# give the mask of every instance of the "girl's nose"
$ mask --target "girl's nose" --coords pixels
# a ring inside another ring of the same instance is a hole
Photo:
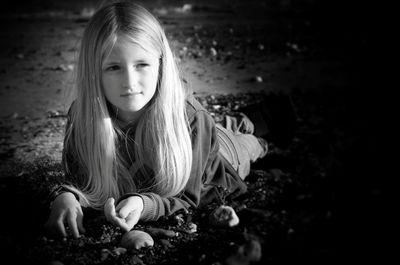
[[[133,88],[135,87],[137,82],[138,78],[137,74],[134,69],[130,68],[129,68],[125,71],[124,75],[123,84],[122,84],[124,88],[129,88],[127,89]]]

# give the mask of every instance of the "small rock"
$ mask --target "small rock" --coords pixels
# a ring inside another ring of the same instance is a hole
[[[196,233],[197,231],[197,225],[193,223],[189,223],[188,226],[189,229],[188,230],[189,234]]]
[[[297,52],[301,52],[301,50],[298,45],[299,44],[287,42],[286,45],[288,47]]]
[[[85,7],[81,10],[80,15],[83,18],[85,18],[87,19],[93,16],[96,10],[94,9],[96,8],[86,7]]]
[[[132,230],[124,235],[121,240],[121,246],[127,249],[139,249],[143,247],[150,247],[154,245],[154,241],[152,237],[147,233],[143,231],[136,230]]]
[[[192,5],[190,4],[184,4],[182,8],[183,11],[186,12],[187,12],[192,10]]]
[[[110,253],[111,252],[107,249],[102,249],[101,252],[101,261],[103,261],[107,259]]]
[[[213,57],[217,56],[217,52],[215,48],[211,47],[210,49],[210,53]]]
[[[201,58],[202,56],[202,55],[201,51],[194,51],[193,53],[193,57],[196,58]]]
[[[240,246],[238,250],[238,253],[243,256],[247,259],[252,262],[255,262],[260,261],[262,254],[262,250],[261,245],[259,241],[255,239],[248,239],[245,244]]]
[[[220,108],[223,106],[220,105],[213,105],[212,108],[216,110],[222,109]]]
[[[165,238],[171,238],[176,236],[176,233],[174,231],[170,230],[162,229],[163,228],[158,228],[150,227],[152,228],[147,228],[146,230],[152,237]]]
[[[175,216],[175,219],[178,225],[179,226],[185,223],[185,222],[181,214],[179,214]]]
[[[163,245],[164,249],[173,248],[173,245],[166,239],[160,239],[160,243]]]
[[[239,224],[239,219],[236,213],[232,207],[224,205],[221,205],[221,206],[217,208],[210,214],[209,219],[210,224],[218,226],[227,226],[231,227],[235,226]]]
[[[74,69],[74,65],[72,64],[60,64],[60,65],[54,68],[54,70],[60,70],[65,72],[68,71],[72,71]]]
[[[127,249],[122,247],[118,247],[114,249],[113,252],[115,254],[119,256],[119,255],[124,254],[127,252]]]

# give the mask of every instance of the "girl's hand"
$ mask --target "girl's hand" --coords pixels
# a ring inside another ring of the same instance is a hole
[[[78,201],[75,197],[73,193],[69,192],[64,192],[56,197],[52,203],[51,210],[49,218],[45,224],[45,228],[49,234],[56,236],[60,236],[67,237],[66,227],[65,224],[67,224],[71,231],[74,238],[79,238],[80,234],[78,232],[85,233],[85,230],[83,226],[83,214],[81,206]]]
[[[115,202],[114,198],[109,198],[106,203],[104,208],[104,212],[107,220],[113,224],[121,228],[123,231],[128,232],[137,224],[140,218],[141,214],[143,210],[143,201],[141,197],[137,196],[132,196],[123,200],[118,204],[116,209],[114,204]]]

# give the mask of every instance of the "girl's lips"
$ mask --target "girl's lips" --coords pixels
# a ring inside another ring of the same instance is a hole
[[[134,93],[128,93],[122,94],[119,96],[124,97],[135,96],[136,95],[143,94],[140,92],[136,92]]]

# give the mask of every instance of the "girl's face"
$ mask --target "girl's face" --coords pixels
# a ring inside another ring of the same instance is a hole
[[[118,118],[126,122],[131,121],[137,118],[140,112],[149,101],[151,100],[155,93],[158,79],[159,63],[159,56],[144,49],[140,46],[132,42],[125,38],[118,38],[117,42],[114,46],[109,56],[102,62],[102,83],[105,95],[108,101],[118,108]]]

